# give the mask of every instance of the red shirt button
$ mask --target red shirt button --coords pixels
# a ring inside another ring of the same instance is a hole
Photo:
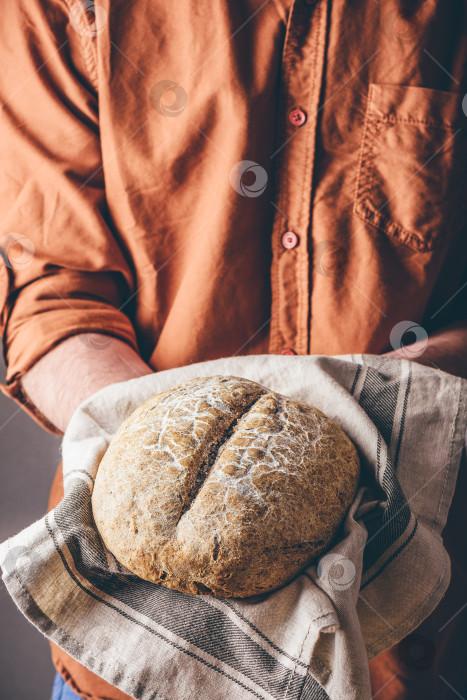
[[[287,249],[292,249],[298,245],[299,240],[297,234],[291,231],[288,231],[283,234],[281,239],[283,247]]]
[[[306,120],[306,115],[304,111],[300,109],[293,109],[289,114],[289,120],[292,125],[298,127],[304,124]]]
[[[298,354],[292,349],[290,348],[286,348],[281,351],[282,356],[283,355],[294,355]]]

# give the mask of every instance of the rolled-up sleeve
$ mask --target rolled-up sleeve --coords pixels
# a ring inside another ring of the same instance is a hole
[[[16,0],[3,5],[0,32],[0,321],[4,358],[7,368],[5,384],[0,384],[2,392],[19,402],[28,413],[52,433],[57,431],[28,404],[22,393],[20,379],[37,360],[67,337],[80,333],[99,332],[118,337],[138,350],[135,333],[130,317],[119,308],[134,293],[134,275],[129,258],[117,241],[105,199],[104,174],[100,148],[97,69],[90,30],[76,14],[70,16],[70,5],[63,0]]]

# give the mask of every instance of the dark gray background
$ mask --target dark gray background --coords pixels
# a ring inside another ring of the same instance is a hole
[[[0,501],[0,541],[4,541],[45,514],[51,484],[60,459],[59,449],[61,438],[54,436],[42,428],[20,408],[18,404],[0,392],[0,458],[1,478]],[[37,629],[32,626],[18,610],[0,580],[0,699],[5,700],[49,700],[55,672],[51,660],[48,642]],[[0,381],[4,384],[5,370],[2,354],[0,360]]]

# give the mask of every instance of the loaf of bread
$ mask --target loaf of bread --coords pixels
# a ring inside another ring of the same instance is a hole
[[[359,460],[356,447],[340,427],[318,409],[286,397],[249,380],[228,375],[194,379],[148,399],[123,422],[100,462],[92,495],[93,517],[104,543],[120,563],[140,578],[191,594],[205,593],[226,597],[244,597],[270,591],[282,586],[329,547],[355,495],[359,476]]]

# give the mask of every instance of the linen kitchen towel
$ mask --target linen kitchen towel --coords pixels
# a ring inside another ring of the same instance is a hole
[[[134,698],[145,700],[240,699],[329,700],[370,700],[368,659],[393,645],[419,625],[435,609],[450,581],[450,562],[441,537],[454,490],[467,427],[467,381],[408,360],[362,354],[329,357],[261,355],[220,359],[159,372],[103,388],[76,409],[61,443],[65,497],[54,510],[0,546],[0,559],[5,585],[22,613],[44,634],[89,669]],[[281,590],[245,599],[220,599],[206,595],[192,596],[143,581],[121,566],[103,545],[93,522],[90,497],[99,462],[122,421],[149,397],[192,378],[217,374],[241,376],[314,406],[336,421],[356,444],[362,465],[361,484],[334,546]]]

